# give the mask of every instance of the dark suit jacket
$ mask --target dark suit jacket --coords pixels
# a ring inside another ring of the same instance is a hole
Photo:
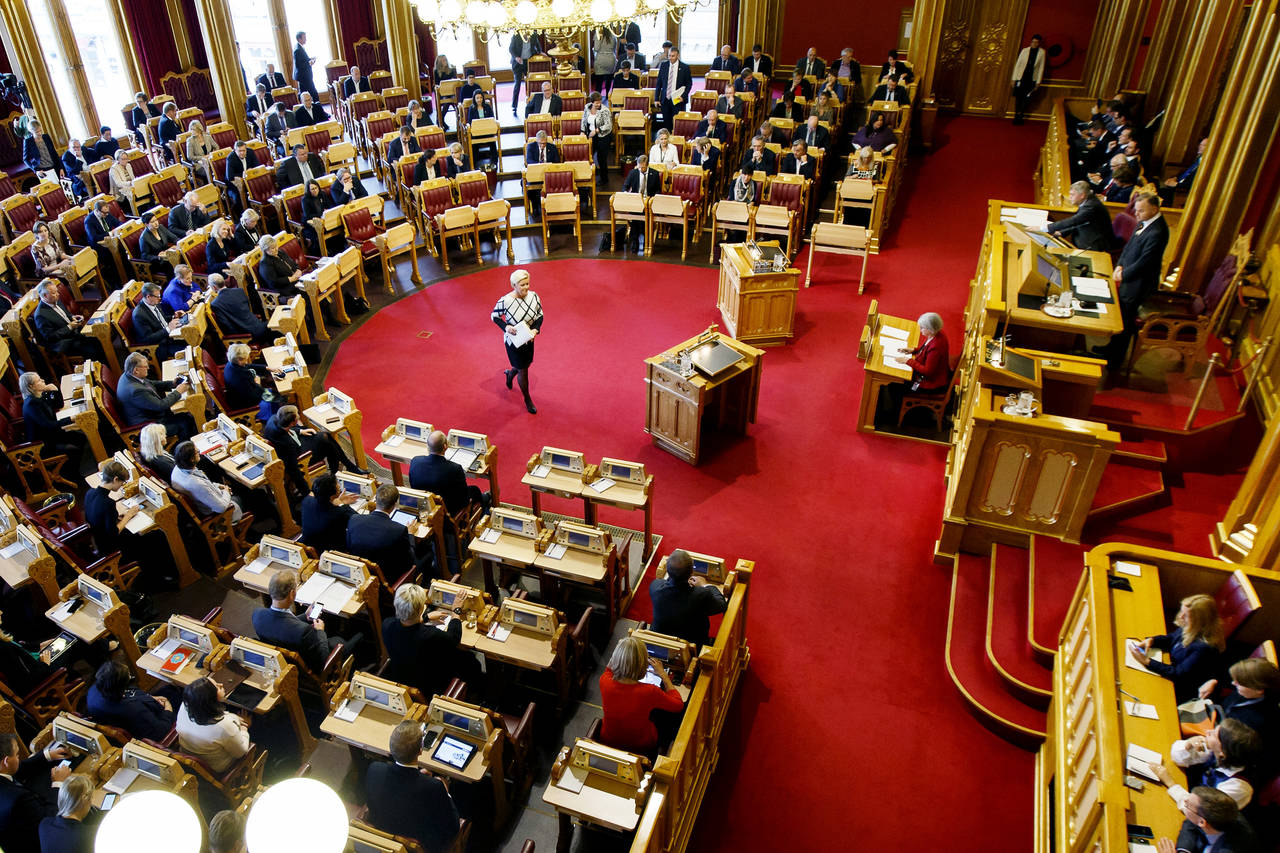
[[[353,178],[352,185],[352,192],[348,194],[337,180],[330,187],[330,196],[334,204],[338,206],[344,205],[355,199],[367,197],[368,194],[366,189],[361,181]]]
[[[548,102],[544,104],[544,99],[542,93],[538,92],[531,97],[527,103],[526,108],[526,116],[530,115],[546,113],[557,116],[561,115],[563,107],[561,98],[558,94],[552,93]]]
[[[422,149],[416,138],[411,138],[407,150],[401,138],[397,137],[390,142],[387,147],[387,156],[388,162],[394,165],[406,154],[420,153]]]
[[[546,143],[545,161],[541,161],[539,157],[538,144],[536,140],[527,145],[525,151],[525,159],[527,164],[537,162],[560,163],[560,153],[556,145],[550,142]]]
[[[899,61],[895,67],[898,78],[901,83],[910,83],[914,78],[914,74],[906,65]],[[881,80],[890,73],[891,69],[889,64],[886,60],[881,66],[877,79]]]
[[[301,501],[301,541],[319,552],[327,550],[345,551],[347,544],[347,529],[349,521],[356,513],[352,507],[344,505],[322,504],[312,495],[308,495]]]
[[[749,57],[744,60],[745,67],[749,68],[754,73],[760,73],[767,79],[772,76],[773,68],[773,64],[771,58],[762,53],[758,60],[753,57]]]
[[[1213,853],[1251,853],[1259,849],[1255,833],[1242,815],[1236,822],[1223,829],[1223,836],[1213,849]],[[1209,849],[1209,842],[1205,833],[1188,820],[1184,820],[1175,845],[1177,850],[1189,853],[1201,853]]]
[[[446,157],[443,161],[445,165],[448,177],[454,178],[459,174],[464,172],[471,171],[471,161],[464,153],[462,156],[462,164],[460,165],[456,162],[452,156]]]
[[[648,70],[648,59],[637,50],[633,57],[629,57],[624,54],[619,62],[626,61],[630,62],[632,71],[638,74]],[[632,85],[627,88],[641,88],[641,85]]]
[[[157,117],[161,115],[159,108],[152,104],[148,104],[145,110],[135,105],[131,111],[131,120],[135,129],[140,129],[146,127],[150,118]]]
[[[98,553],[105,556],[121,550],[124,534],[118,529],[119,515],[115,502],[110,496],[110,492],[102,486],[87,489],[83,502],[85,522],[89,525]],[[89,695],[91,715],[96,686],[91,686]],[[103,720],[114,726],[124,724]],[[164,739],[162,734],[156,739]],[[156,737],[150,734],[145,737]]]
[[[612,79],[612,89],[638,89],[642,87],[642,82],[639,76],[633,71],[629,78],[624,78],[621,72],[615,74]]]
[[[799,166],[799,171],[797,171],[797,159],[794,154],[789,152],[783,156],[779,169],[779,174],[796,174],[798,173],[811,180],[814,178],[816,169],[816,158],[812,156],[808,156],[805,163]]]
[[[83,162],[74,156],[73,152],[69,149],[62,154],[63,173],[72,181],[73,191],[79,198],[88,194],[86,186],[83,181],[82,174],[85,165],[92,162],[93,154],[89,149],[82,147]]]
[[[105,229],[96,214],[91,213],[85,219],[86,234],[90,244],[95,245],[109,235],[111,230],[122,224],[119,220],[108,212],[105,216],[106,223]]]
[[[708,641],[710,629],[710,616],[724,612],[727,608],[727,602],[720,590],[711,584],[698,587],[674,583],[666,577],[652,581],[649,588],[653,614],[651,630],[681,638],[700,646]]]
[[[741,61],[735,56],[731,54],[726,60],[718,54],[711,63],[710,70],[719,71],[728,71],[736,76],[741,69]]]
[[[371,85],[368,77],[362,75],[358,85],[353,78],[349,77],[343,82],[343,98],[346,99],[359,92],[372,92]]]
[[[289,129],[295,127],[294,113],[286,108],[282,115],[273,110],[267,115],[264,131],[269,140],[281,141]]]
[[[210,223],[212,220],[202,207],[197,207],[194,212],[189,210],[184,203],[179,203],[171,209],[168,218],[168,227],[176,236],[181,237]]]
[[[447,459],[442,455],[431,454],[412,458],[409,469],[409,483],[411,488],[432,492],[442,499],[450,515],[455,515],[467,505],[469,501],[465,471],[460,465]]]
[[[240,287],[232,286],[220,290],[210,304],[219,327],[227,334],[251,334],[255,340],[265,338],[270,331],[264,322],[253,313],[246,294]]]
[[[806,79],[802,78],[798,86],[793,86],[790,82],[784,87],[784,91],[792,91],[795,95],[804,97],[807,100],[812,100],[813,96],[813,85]],[[799,91],[795,91],[798,87]]]
[[[85,153],[91,155],[86,158],[91,162],[96,162],[102,159],[113,159],[116,153],[119,149],[119,141],[113,138],[109,140],[100,139],[94,146],[84,148]]]
[[[727,139],[728,131],[728,125],[724,122],[718,120],[714,129],[710,129],[708,122],[705,118],[698,123],[694,134],[695,138],[699,137],[710,136],[717,139],[723,144]]]
[[[314,87],[313,80],[314,70],[304,46],[295,42],[295,46],[293,50],[293,75],[298,84],[300,90]]]
[[[34,171],[39,171],[39,161],[40,155],[34,138],[29,135],[23,139],[23,161]],[[51,155],[51,168],[61,176],[64,172],[64,166],[60,155],[49,134],[45,133],[41,135]]]
[[[1109,251],[1113,242],[1113,233],[1111,219],[1102,201],[1094,196],[1081,203],[1074,214],[1068,218],[1051,223],[1047,228],[1048,232],[1070,237],[1078,248],[1094,251]]]
[[[798,125],[793,136],[793,140],[797,140],[804,141],[810,147],[822,148],[825,149],[830,138],[830,134],[828,130],[820,125],[814,129],[812,142],[809,141],[809,130],[807,125]]]
[[[455,675],[455,668],[452,664],[456,657],[462,634],[461,621],[452,619],[446,631],[425,622],[409,626],[402,625],[396,617],[384,619],[381,627],[389,658],[384,677],[397,682],[418,688],[426,697],[444,692]]]
[[[459,819],[457,810],[442,781],[419,772],[417,768],[404,767],[390,762],[380,762],[368,767],[365,786],[369,809],[368,820],[375,827],[394,834],[416,839],[427,853],[444,853],[457,833]]]
[[[247,115],[263,115],[269,110],[274,102],[274,100],[269,91],[264,94],[263,99],[265,103],[265,109],[259,104],[256,92],[248,97],[245,102],[245,110]]]
[[[228,404],[232,409],[244,409],[257,406],[263,397],[264,388],[253,380],[260,374],[250,365],[238,365],[230,361],[224,365],[223,372],[224,387]]]
[[[901,85],[894,89],[892,102],[906,105],[909,101],[909,93],[907,89]],[[890,101],[888,84],[882,84],[875,89],[871,101]]]
[[[815,57],[810,67],[808,57],[801,57],[795,64],[795,69],[805,75],[812,75],[818,78],[824,77],[826,68],[825,63],[819,58]]]
[[[347,552],[353,555],[365,557],[377,563],[388,583],[394,583],[413,567],[415,558],[412,540],[407,528],[380,512],[375,511],[365,515],[357,515],[350,520],[347,531]]]
[[[1116,266],[1123,267],[1122,278],[1118,288],[1120,301],[1134,308],[1158,289],[1161,274],[1162,258],[1169,239],[1169,229],[1163,215],[1151,221],[1140,231],[1136,231],[1125,246],[1116,262]]]
[[[318,196],[312,196],[309,192],[304,194],[301,208],[304,221],[323,217],[325,210],[333,206],[332,196],[322,191]]]
[[[644,173],[646,177],[644,195],[651,196],[661,193],[661,177],[657,170],[650,168]],[[638,168],[631,171],[624,182],[623,192],[641,192],[641,173]]]
[[[174,725],[176,715],[174,711],[166,711],[154,697],[137,687],[126,688],[122,697],[118,700],[107,698],[94,684],[88,690],[86,705],[89,716],[95,721],[122,728],[135,737],[163,740]]]
[[[690,165],[700,166],[709,172],[714,171],[717,167],[720,156],[720,151],[713,146],[708,151],[704,158],[700,151],[695,149],[692,153],[690,159]]]
[[[255,609],[252,615],[252,623],[256,636],[264,642],[297,652],[311,671],[316,674],[322,671],[326,660],[331,651],[331,644],[325,633],[315,628],[311,623],[297,615],[265,607]]]
[[[270,75],[265,72],[259,75],[255,80],[255,86],[260,84],[266,86],[268,93],[275,88],[280,88],[287,85],[284,75],[278,71]]]
[[[40,850],[44,853],[93,853],[95,837],[100,823],[102,813],[95,810],[91,810],[82,821],[54,815],[43,819],[39,826]]]
[[[288,292],[292,287],[289,278],[297,268],[291,257],[285,252],[277,251],[276,255],[264,254],[259,265],[259,274],[263,287],[278,293]]]
[[[162,223],[158,223],[158,235],[152,233],[150,228],[144,229],[139,240],[139,248],[143,259],[149,261],[158,259],[161,251],[171,247],[176,244],[178,236],[174,234]]]
[[[478,118],[496,118],[496,113],[492,103],[485,103],[483,107],[479,108],[472,102],[467,107],[466,119],[468,123]]]
[[[158,124],[158,135],[160,143],[168,143],[175,142],[181,130],[179,125],[176,120],[169,118],[166,116],[161,118]]]
[[[277,184],[282,188],[293,186],[303,183],[303,178],[301,169],[295,157],[291,156],[282,161],[277,168],[276,173]],[[307,152],[306,161],[312,173],[313,178],[317,179],[325,174],[325,169],[318,155],[312,152]]]
[[[47,773],[50,765],[41,752],[36,752],[21,763],[12,781],[0,776],[0,838],[4,839],[4,850],[8,853],[42,853],[38,835],[38,826],[43,819],[56,813],[53,804],[29,785],[36,786],[48,783]]]
[[[27,441],[42,442],[51,448],[65,440],[63,426],[58,420],[56,413],[63,403],[60,393],[55,390],[42,395],[33,394],[23,399],[22,406],[22,416]]]
[[[761,166],[754,162],[754,151],[748,148],[741,161],[739,171],[762,171],[769,175],[775,174],[777,167],[777,155],[767,147],[761,151]]]
[[[260,165],[253,149],[247,149],[243,162],[233,151],[226,159],[226,180],[228,184],[234,185],[234,179],[241,178],[248,169]]]
[[[127,425],[135,425],[159,420],[170,414],[170,407],[180,399],[180,394],[173,390],[175,383],[148,379],[140,379],[129,374],[121,374],[116,391],[116,395],[121,407]]]
[[[297,127],[310,127],[327,121],[329,117],[324,110],[322,105],[313,102],[310,112],[304,106],[300,105],[294,109],[293,113],[294,125]]]
[[[718,98],[716,107],[717,111],[721,116],[732,115],[736,118],[741,119],[745,112],[746,106],[746,102],[735,95],[734,105],[730,107],[726,96],[722,95]]]
[[[690,66],[683,62],[679,62],[676,72],[676,88],[684,88],[679,105],[682,109],[689,101],[690,92],[692,85],[692,79]],[[656,96],[662,99],[663,104],[667,104],[668,82],[671,71],[671,62],[663,62],[660,67],[656,89]]]
[[[226,271],[229,265],[229,261],[238,255],[233,234],[233,236],[224,239],[221,245],[216,240],[210,239],[206,244],[206,269],[208,273],[222,273]]]
[[[233,239],[236,254],[242,254],[256,248],[258,244],[258,240],[264,235],[262,230],[261,223],[252,233],[243,225],[237,225],[233,233]]]
[[[793,101],[789,111],[787,108],[787,104],[785,100],[779,99],[774,105],[770,112],[770,117],[791,118],[798,126],[805,118],[803,107]]]
[[[40,301],[34,311],[33,318],[36,334],[41,344],[60,352],[75,345],[79,339],[79,331],[62,318],[54,307]]]
[[[160,323],[157,319],[153,310],[143,302],[139,302],[132,310],[132,317],[134,333],[138,343],[148,345],[160,343],[169,339],[169,331],[166,325]],[[172,319],[173,309],[162,301],[156,306],[167,320]]]

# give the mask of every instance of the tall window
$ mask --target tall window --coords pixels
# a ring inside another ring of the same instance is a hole
[[[507,71],[511,69],[511,58],[508,47],[511,39],[511,33],[492,33],[487,44],[487,56],[488,69],[492,75],[495,71]]]
[[[719,12],[717,2],[694,9],[686,8],[680,26],[681,61],[692,64],[709,64],[718,53],[719,47],[717,41]]]
[[[646,61],[652,64],[653,55],[659,51],[663,42],[668,40],[667,31],[668,18],[665,13],[661,15],[649,15],[635,19],[641,31],[641,41],[638,47],[638,52],[645,57]]]
[[[463,63],[476,59],[474,42],[472,30],[468,27],[458,27],[456,32],[446,29],[436,33],[437,57],[443,54],[461,75]]]
[[[85,138],[87,129],[82,111],[76,107],[78,98],[67,67],[67,55],[57,36],[48,5],[44,0],[36,0],[29,4],[29,10],[56,96],[62,110],[62,116],[69,134],[76,138]],[[127,97],[116,109],[131,99]]]
[[[295,36],[298,31],[307,32],[306,52],[316,60],[313,67],[317,79],[323,81],[325,77],[324,66],[333,59],[328,34],[329,27],[326,0],[284,0],[284,4],[290,49],[296,46]],[[285,66],[281,70],[287,77],[292,73],[292,57],[280,57]]]
[[[119,122],[122,107],[131,104],[135,93],[112,13],[106,4],[67,3],[66,8],[99,120],[108,125]],[[98,128],[90,128],[90,135],[96,135]]]
[[[276,54],[273,24],[270,13],[270,4],[262,0],[229,0],[229,9],[236,36],[241,69],[244,73],[246,87],[253,89],[255,78],[265,72],[267,63],[275,64],[276,70],[287,75],[292,68],[283,68]],[[309,35],[308,42],[309,53],[312,41]]]

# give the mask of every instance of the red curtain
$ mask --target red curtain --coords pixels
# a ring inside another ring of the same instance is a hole
[[[159,12],[161,19],[157,21],[157,10],[154,0],[121,0],[126,22],[130,32],[144,79],[143,84],[149,94],[154,95],[160,92],[159,80],[163,75],[172,71],[180,71],[175,43],[167,25],[162,5]]]
[[[350,64],[354,61],[355,54],[353,44],[363,38],[374,38],[374,30],[373,3],[380,0],[336,0],[336,5],[341,36],[340,53],[343,60]],[[323,78],[323,69],[317,73]]]
[[[195,0],[183,0],[183,11],[187,26],[188,36],[191,45],[194,67],[208,69],[209,65],[203,38],[196,9]]]

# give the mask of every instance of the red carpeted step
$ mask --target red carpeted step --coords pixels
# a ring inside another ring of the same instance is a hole
[[[986,655],[987,609],[990,570],[989,557],[960,554],[954,562],[945,656],[948,672],[974,715],[984,726],[1013,743],[1034,750],[1045,738],[1046,714],[1029,707],[1006,692],[1002,679],[990,665]]]
[[[1139,438],[1122,440],[1115,448],[1112,453],[1113,457],[1123,457],[1132,465],[1139,467],[1158,468],[1163,467],[1168,460],[1167,449],[1163,441],[1152,439]]]
[[[1043,664],[1051,668],[1058,641],[1058,633],[1082,574],[1085,548],[1077,544],[1066,543],[1054,538],[1033,536],[1031,540],[1029,638],[1037,658]]]
[[[1111,518],[1121,514],[1129,515],[1150,510],[1167,502],[1167,491],[1162,468],[1150,468],[1147,463],[1113,455],[1104,470],[1088,516],[1092,521],[1102,517]]]
[[[1027,635],[1030,574],[1030,551],[1012,546],[992,545],[988,604],[986,650],[987,658],[999,676],[1006,690],[1017,699],[1040,711],[1047,709],[1052,690],[1051,674],[1033,657]]]

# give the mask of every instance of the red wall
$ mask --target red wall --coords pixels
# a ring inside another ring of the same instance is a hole
[[[1041,34],[1045,41],[1044,47],[1052,51],[1046,62],[1045,80],[1077,80],[1083,77],[1086,52],[1092,35],[1100,0],[1073,0],[1069,3],[1058,0],[1030,0],[1022,40],[1019,47],[1026,46],[1032,34]],[[1055,57],[1052,50],[1056,47],[1061,49]]]
[[[825,0],[786,0],[783,33],[775,65],[779,67],[792,66],[812,46],[829,62],[835,61],[844,47],[853,47],[855,58],[864,66],[882,64],[888,50],[897,46],[902,9],[913,9],[914,3],[901,2],[862,3],[855,9]],[[750,45],[740,45],[739,54],[749,53]]]

